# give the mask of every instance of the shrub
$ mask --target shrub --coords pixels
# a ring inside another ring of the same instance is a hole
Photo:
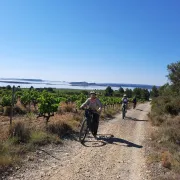
[[[16,114],[18,114],[23,115],[27,113],[27,110],[21,106],[17,105],[16,104],[13,110],[13,113]]]
[[[162,153],[162,159],[161,157],[162,166],[166,168],[171,169],[172,163],[172,158],[171,154],[167,151],[166,151]]]
[[[20,122],[18,122],[14,124],[10,127],[10,136],[16,138],[18,144],[19,143],[25,143],[29,141],[30,137],[30,129],[27,128],[24,123]]]
[[[61,121],[57,121],[59,122],[52,123],[48,125],[47,130],[51,133],[56,134],[60,137],[65,136],[63,135],[70,133],[68,132],[72,132],[72,128],[66,123]]]
[[[0,172],[1,172],[5,171],[6,167],[7,169],[8,167],[13,165],[14,163],[19,161],[19,159],[17,155],[15,154],[17,153],[12,153],[13,147],[11,143],[6,142],[6,143],[1,141],[0,144]]]
[[[65,112],[73,112],[75,108],[74,104],[70,103],[61,103],[60,106],[62,111]]]
[[[11,111],[11,107],[9,106],[5,106],[7,107],[3,107],[3,115],[6,116],[10,116]]]
[[[34,131],[33,133],[32,131],[31,138],[30,142],[34,145],[41,145],[39,146],[45,145],[52,142],[56,144],[57,144],[61,143],[60,139],[56,136],[49,134],[45,132],[39,131]]]
[[[3,108],[4,107],[0,106],[0,115],[4,114],[3,113]]]

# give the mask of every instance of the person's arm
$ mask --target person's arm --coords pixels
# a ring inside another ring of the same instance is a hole
[[[97,99],[97,103],[99,107],[98,111],[101,112],[102,110],[102,104],[99,99]]]
[[[88,106],[89,104],[89,99],[87,99],[80,107],[80,108],[84,108]]]
[[[120,103],[123,104],[123,102],[124,98],[122,98]]]

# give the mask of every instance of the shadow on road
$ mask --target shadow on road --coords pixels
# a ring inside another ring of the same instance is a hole
[[[135,109],[138,111],[144,111],[141,109]]]
[[[147,122],[149,120],[142,120],[135,118],[126,116],[125,119],[136,121],[143,121]]]
[[[135,110],[139,111],[143,112],[141,111],[145,112],[149,112],[150,111],[145,111],[141,109],[137,109]]]
[[[83,143],[84,146],[89,147],[100,147],[104,146],[108,144],[112,144],[117,145],[129,147],[142,148],[144,147],[140,145],[138,145],[136,144],[126,140],[125,139],[117,138],[110,134],[98,134],[97,137],[98,135],[97,141],[93,140],[88,140]]]
[[[88,140],[83,143],[82,144],[83,146],[88,147],[101,147],[106,145],[106,142],[102,141]]]

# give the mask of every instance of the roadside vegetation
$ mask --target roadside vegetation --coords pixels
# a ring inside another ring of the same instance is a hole
[[[57,144],[61,144],[64,137],[69,135],[76,134],[79,130],[79,126],[83,117],[83,111],[79,109],[80,105],[89,97],[89,91],[83,90],[63,90],[48,88],[38,88],[36,89],[32,87],[28,89],[24,89],[17,87],[6,86],[8,87],[0,87],[0,126],[1,124],[0,133],[0,172],[4,171],[15,164],[19,164],[27,152],[36,150],[40,146],[46,145],[52,143]],[[98,96],[103,105],[103,111],[101,115],[101,120],[110,119],[121,110],[121,98],[125,92],[132,102],[132,97],[136,95],[139,102],[143,102],[149,100],[150,92],[146,89],[135,88],[134,90],[121,88],[115,91],[110,87],[107,87],[106,90],[97,90]]]
[[[152,136],[152,140],[155,152],[153,153],[157,154],[152,156],[157,157],[153,160],[160,162],[162,166],[169,169],[178,174],[180,174],[180,119],[180,62],[173,63],[167,66],[168,72],[169,72],[168,76],[169,82],[158,89],[155,89],[154,94],[151,94],[153,99],[152,102],[152,110],[149,116],[151,121],[153,125],[157,127],[155,132],[153,132]],[[173,176],[165,178],[173,179]]]

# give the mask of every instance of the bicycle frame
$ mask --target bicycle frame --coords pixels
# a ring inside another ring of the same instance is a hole
[[[122,108],[122,119],[126,118],[125,117],[126,112],[127,104],[123,103]]]
[[[79,140],[82,144],[83,143],[86,137],[86,136],[89,132],[89,131],[93,132],[91,130],[91,126],[93,115],[93,113],[95,113],[94,111],[89,109],[85,109],[84,117],[84,121],[83,119],[79,135]]]

